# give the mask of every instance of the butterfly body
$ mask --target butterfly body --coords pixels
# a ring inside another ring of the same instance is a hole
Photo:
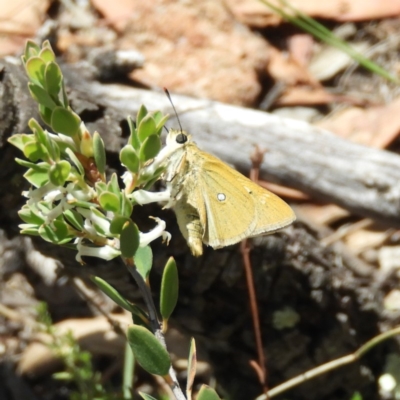
[[[202,242],[216,249],[237,243],[247,237],[252,237],[268,233],[272,233],[290,224],[295,219],[295,215],[291,208],[277,196],[248,179],[216,157],[199,149],[186,132],[170,129],[167,140],[167,146],[176,146],[176,150],[171,154],[168,160],[164,177],[171,195],[170,205],[175,211],[180,229],[194,255],[199,256],[203,253]]]

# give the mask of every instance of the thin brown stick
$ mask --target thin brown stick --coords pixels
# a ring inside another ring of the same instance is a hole
[[[300,384],[340,367],[354,362],[361,358],[366,353],[380,343],[392,337],[400,334],[400,325],[386,332],[380,334],[371,339],[353,353],[328,362],[295,377],[275,387],[268,392],[259,396],[254,400],[267,400],[280,394]]]
[[[250,305],[257,351],[258,363],[253,360],[250,363],[256,372],[256,373],[266,395],[268,391],[266,362],[266,358],[264,352],[260,324],[258,307],[255,290],[252,268],[249,254],[251,249],[247,239],[246,239],[241,242],[241,249],[246,277]],[[257,147],[251,159],[253,164],[250,173],[250,177],[253,181],[258,182],[259,174],[259,168],[263,158],[263,154]]]

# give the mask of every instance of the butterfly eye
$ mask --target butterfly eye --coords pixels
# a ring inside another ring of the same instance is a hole
[[[186,143],[188,139],[186,134],[181,133],[176,136],[176,141],[178,144],[182,144]]]

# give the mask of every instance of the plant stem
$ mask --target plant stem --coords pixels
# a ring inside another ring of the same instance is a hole
[[[131,260],[124,260],[126,266],[128,270],[138,285],[141,292],[147,308],[149,315],[149,319],[152,331],[159,342],[166,348],[165,338],[162,332],[160,323],[158,319],[156,308],[152,297],[150,289],[143,278],[132,263],[128,262]],[[170,381],[168,382],[177,400],[187,400],[183,393],[181,389],[174,370],[171,364],[169,371],[169,375]]]

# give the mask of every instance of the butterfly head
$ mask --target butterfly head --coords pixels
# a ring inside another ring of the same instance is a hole
[[[192,141],[192,138],[190,134],[183,130],[180,130],[170,129],[167,136],[166,143],[167,147],[174,148],[178,149],[183,147]]]

